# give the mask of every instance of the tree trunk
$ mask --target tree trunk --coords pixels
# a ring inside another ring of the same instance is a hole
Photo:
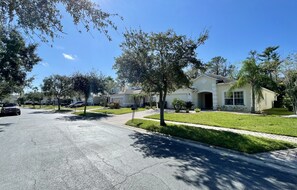
[[[160,126],[166,126],[166,124],[164,118],[164,107],[163,96],[163,92],[161,92],[159,93],[159,97],[160,111]]]
[[[297,115],[297,98],[293,103],[293,110],[296,115]]]
[[[252,102],[251,113],[255,113],[255,93],[253,85],[252,87]]]
[[[60,111],[60,98],[57,98],[58,102],[58,111]]]
[[[84,105],[85,103],[84,108],[84,115],[86,115],[86,110],[88,97],[85,97],[85,101]]]

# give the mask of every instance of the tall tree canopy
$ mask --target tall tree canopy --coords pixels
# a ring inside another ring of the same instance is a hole
[[[293,106],[293,111],[294,109],[295,114],[297,114],[297,70],[291,70],[287,71],[284,83],[286,87],[286,91],[289,96]]]
[[[261,54],[258,54],[259,60],[263,62],[260,64],[264,72],[269,76],[271,80],[277,81],[278,77],[279,71],[282,61],[278,52],[277,51],[279,47],[280,46],[269,46],[271,47],[267,47]]]
[[[91,27],[103,33],[110,39],[108,32],[109,27],[116,29],[116,27],[110,19],[112,14],[105,12],[99,7],[99,5],[90,0],[21,0],[1,0],[0,7],[0,21],[2,26],[7,26],[12,25],[19,27],[23,29],[25,33],[38,35],[45,42],[48,36],[52,38],[56,37],[63,33],[63,27],[61,20],[63,16],[62,12],[61,7],[64,7],[66,11],[72,16],[74,24],[76,25],[80,24],[84,26],[88,32]]]
[[[60,103],[60,101],[62,97],[64,97],[71,96],[72,94],[73,87],[71,78],[66,76],[58,75],[53,75],[44,79],[43,82],[42,89],[47,96],[52,96],[56,98],[58,102],[58,110],[60,110],[61,101]]]
[[[162,126],[166,125],[164,119],[164,105],[167,94],[181,87],[190,85],[190,79],[183,70],[192,64],[197,68],[201,67],[201,62],[196,57],[196,51],[197,47],[203,44],[208,37],[208,32],[203,33],[198,39],[194,41],[182,35],[177,35],[174,31],[170,30],[166,32],[156,33],[148,33],[141,31],[128,31],[124,34],[125,40],[121,43],[122,55],[116,58],[116,62],[114,68],[117,72],[119,78],[123,79],[132,84],[140,84],[145,92],[155,92],[159,95],[160,111],[160,125]]]
[[[22,86],[26,84],[27,80],[27,73],[31,71],[35,65],[41,61],[41,58],[36,54],[37,46],[36,44],[26,44],[23,38],[17,30],[11,29],[7,30],[3,28],[0,28],[0,82],[2,87],[7,86],[5,89],[0,88],[0,95],[12,93],[15,89]]]
[[[79,73],[75,73],[72,77],[73,83],[73,90],[83,95],[84,97],[85,103],[84,112],[84,116],[86,113],[86,108],[88,100],[89,96],[90,98],[91,93],[98,94],[99,92],[104,93],[104,92],[106,88],[106,78],[101,73],[100,75],[95,72],[91,72],[86,74]]]
[[[215,56],[217,57],[213,57],[206,65],[206,72],[209,73],[222,76],[227,77],[227,76],[232,77],[233,71],[235,70],[235,66],[231,64],[228,65],[227,63],[227,59],[226,59],[221,56]]]

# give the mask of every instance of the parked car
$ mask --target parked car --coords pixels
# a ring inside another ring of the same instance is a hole
[[[85,105],[84,102],[80,101],[73,103],[67,106],[68,107],[70,108],[81,107]]]
[[[20,108],[16,105],[18,104],[10,103],[6,103],[2,105],[1,111],[1,115],[20,115],[21,113]]]

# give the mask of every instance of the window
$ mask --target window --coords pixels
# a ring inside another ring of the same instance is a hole
[[[239,91],[230,93],[226,92],[224,93],[225,105],[244,105],[244,98],[243,91]]]
[[[244,105],[244,103],[243,92],[241,91],[239,92],[234,92],[234,101],[235,105]]]
[[[225,101],[225,105],[233,105],[233,93],[224,92],[226,93],[224,93]]]

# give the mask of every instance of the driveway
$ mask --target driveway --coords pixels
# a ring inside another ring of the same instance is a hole
[[[24,109],[21,116],[0,117],[0,189],[121,189],[233,189],[297,189],[297,175],[291,175],[266,167],[254,165],[238,159],[179,143],[168,138],[162,138],[158,136],[135,131],[116,122],[112,122],[114,118],[108,117],[96,118],[83,120],[79,117],[67,114],[59,114],[43,111]]]

